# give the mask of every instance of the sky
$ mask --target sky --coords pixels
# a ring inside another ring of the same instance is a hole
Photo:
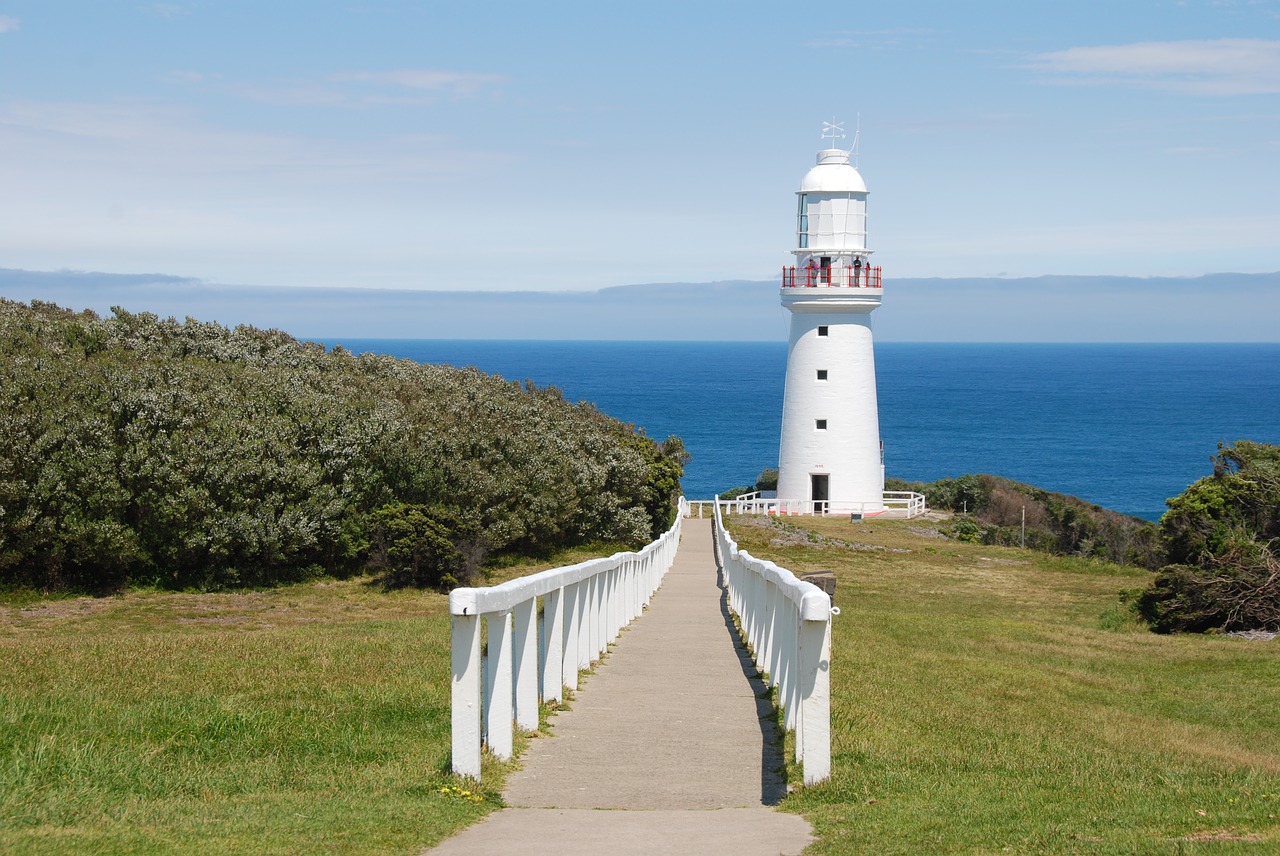
[[[626,284],[770,279],[793,257],[795,190],[820,147],[823,121],[843,121],[870,189],[870,241],[889,287],[893,277],[1181,276],[1280,269],[1280,0],[1077,0],[794,4],[739,2],[431,2],[0,0],[0,268],[159,273],[229,284],[435,290],[586,290]]]

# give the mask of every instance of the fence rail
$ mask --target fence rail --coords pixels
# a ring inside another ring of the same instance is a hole
[[[721,512],[722,501],[717,497],[714,507],[717,558],[728,593],[730,607],[737,616],[758,668],[765,674],[770,686],[777,688],[786,730],[795,730],[795,759],[803,765],[803,780],[807,786],[830,778],[830,671],[831,617],[838,613],[827,594],[813,584],[797,579],[790,571],[741,551],[724,527]]]
[[[903,510],[908,519],[926,512],[926,500],[922,494],[904,491],[885,491],[880,504],[862,502],[856,503],[841,501],[837,503],[820,500],[791,500],[761,497],[758,492],[746,494],[730,499],[718,499],[714,502],[724,514],[821,515],[829,513],[830,505],[839,504],[842,514],[859,513],[873,515],[888,510]],[[698,505],[700,515],[702,501],[694,501],[690,504]]]
[[[576,690],[579,670],[589,668],[630,621],[640,614],[672,564],[688,507],[682,496],[672,529],[638,552],[627,552],[542,572],[485,588],[459,588],[450,593],[452,676],[452,768],[455,773],[480,779],[482,743],[498,758],[511,758],[514,728],[536,730],[540,701],[562,700],[564,689]]]

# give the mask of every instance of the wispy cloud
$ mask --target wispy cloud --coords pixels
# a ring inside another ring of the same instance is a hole
[[[55,102],[0,102],[0,148],[13,156],[0,163],[0,184],[11,186],[38,173],[53,184],[65,187],[128,189],[129,195],[175,196],[175,188],[210,196],[251,192],[277,193],[285,197],[354,188],[399,190],[415,182],[429,182],[442,175],[451,176],[474,167],[484,155],[456,150],[447,138],[424,135],[395,135],[364,142],[245,131],[206,125],[184,111],[168,109],[143,102],[95,103]]]
[[[154,12],[167,19],[172,19],[182,15],[191,14],[193,10],[192,6],[188,4],[187,5],[167,2],[154,3],[151,8]]]
[[[20,25],[19,19],[10,16],[0,15],[0,33],[13,31],[18,29]]]
[[[496,74],[424,69],[403,69],[380,72],[360,71],[334,75],[332,79],[341,82],[353,82],[400,87],[416,90],[424,90],[465,96],[473,94],[482,88],[506,82],[506,77]]]
[[[1121,85],[1203,95],[1221,96],[1280,93],[1280,41],[1257,39],[1217,39],[1162,42],[1143,42],[1124,45],[1079,47],[1037,55],[1030,66],[1047,74],[1050,80],[1061,83],[1104,85]]]
[[[857,49],[916,47],[932,41],[935,35],[935,31],[923,28],[892,28],[875,30],[854,30],[834,31],[822,37],[806,42],[806,46],[812,48],[859,48]]]
[[[294,80],[262,85],[230,85],[230,90],[242,97],[278,106],[367,108],[381,106],[430,104],[444,98],[471,98],[483,90],[506,83],[508,78],[498,74],[426,69],[402,69],[386,71],[353,71],[334,74],[322,80]],[[165,79],[174,83],[197,84],[208,79],[191,71],[169,74]]]
[[[174,84],[180,84],[195,85],[203,83],[211,78],[207,75],[200,72],[181,70],[175,70],[159,74],[159,79],[164,82]]]

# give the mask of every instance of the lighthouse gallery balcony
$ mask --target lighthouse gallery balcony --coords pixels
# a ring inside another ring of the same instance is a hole
[[[784,266],[782,273],[782,288],[859,288],[882,289],[881,266],[819,268]]]

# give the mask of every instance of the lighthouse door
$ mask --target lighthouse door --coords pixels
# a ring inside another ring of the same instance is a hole
[[[811,495],[814,505],[813,510],[815,514],[826,514],[829,497],[828,489],[829,479],[829,474],[811,474]]]

